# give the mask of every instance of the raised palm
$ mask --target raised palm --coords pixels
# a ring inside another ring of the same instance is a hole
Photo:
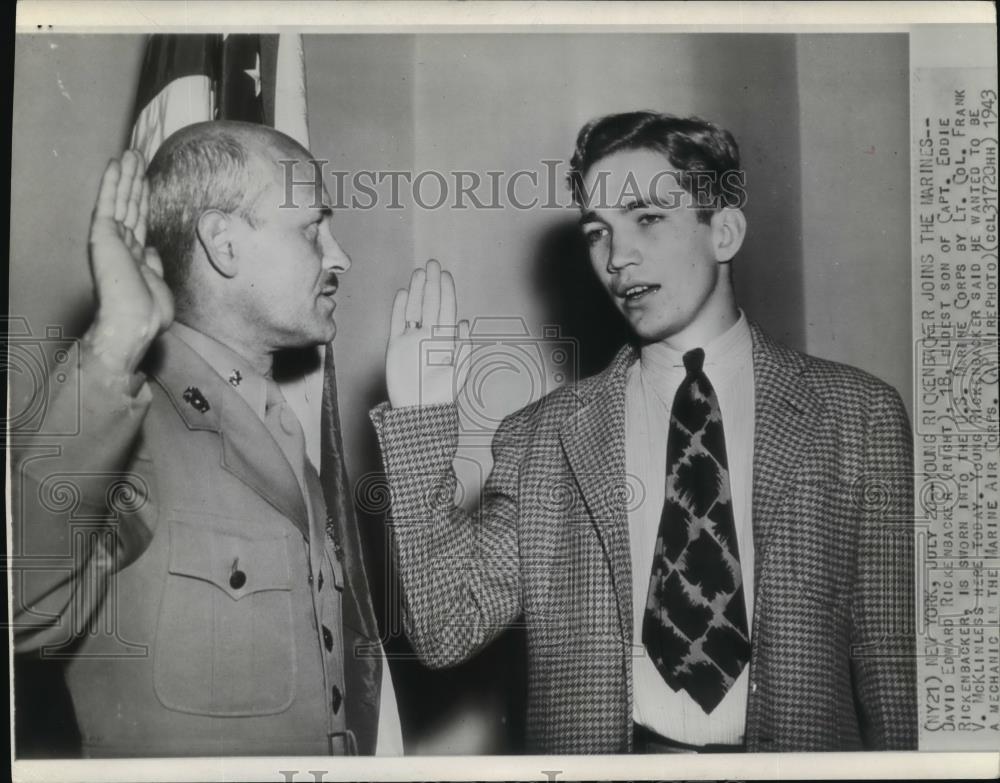
[[[120,160],[111,160],[105,169],[91,221],[89,239],[89,254],[98,303],[97,311],[91,333],[105,360],[126,372],[134,372],[154,339],[172,323],[174,311],[173,297],[163,278],[162,263],[155,249],[145,247],[149,198],[143,157],[136,151],[127,149]]]
[[[390,403],[395,408],[420,405],[424,406],[454,402],[468,375],[468,348],[469,326],[467,321],[456,322],[457,308],[454,280],[448,272],[443,272],[437,261],[431,259],[424,269],[416,269],[411,277],[409,289],[400,289],[394,298],[386,357],[386,380]]]

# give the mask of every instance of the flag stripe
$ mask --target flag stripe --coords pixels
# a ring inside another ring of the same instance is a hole
[[[214,93],[210,78],[204,75],[190,75],[173,80],[153,98],[148,102],[134,124],[130,146],[141,151],[146,161],[150,161],[164,139],[179,129],[193,123],[212,119],[214,112]]]
[[[275,97],[277,56],[279,45],[279,35],[273,34],[260,35],[261,76],[264,123],[271,127],[278,127],[275,123]]]
[[[151,35],[149,39],[141,68],[133,117],[134,124],[148,104],[174,80],[187,76],[203,75],[214,81],[218,74],[218,51],[222,38],[218,35]]]
[[[306,104],[306,92],[304,54],[301,35],[288,33],[279,35],[275,80],[273,92],[275,104],[273,122],[275,128],[295,139],[305,148],[310,148]]]

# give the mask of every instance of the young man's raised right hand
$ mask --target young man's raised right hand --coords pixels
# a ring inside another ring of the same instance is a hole
[[[399,290],[394,298],[386,357],[386,380],[390,404],[394,408],[454,403],[468,375],[469,325],[467,321],[456,321],[457,305],[454,281],[450,273],[442,271],[439,263],[433,259],[427,262],[425,269],[416,269],[412,274],[409,288]]]

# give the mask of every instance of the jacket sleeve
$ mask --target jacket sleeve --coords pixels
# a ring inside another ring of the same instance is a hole
[[[122,517],[149,500],[149,483],[141,476],[128,470],[130,458],[152,396],[143,376],[128,377],[109,371],[83,338],[78,363],[60,369],[66,374],[53,396],[44,398],[47,383],[30,390],[44,407],[39,423],[30,433],[11,427],[11,580],[13,633],[16,652],[34,651],[44,646],[68,642],[74,635],[83,631],[103,600],[109,578],[125,549],[136,549],[140,542],[130,540],[130,527],[121,522]]]
[[[865,746],[879,750],[917,750],[917,705],[915,637],[913,477],[913,439],[906,413],[898,394],[887,387],[878,386],[869,411],[865,445],[865,486],[873,492],[871,497],[858,499],[863,510],[857,551],[856,578],[851,607],[852,635],[851,661],[854,687]]]
[[[453,467],[458,441],[458,410],[452,405],[391,409],[386,404],[371,411],[377,431],[391,499],[390,533],[402,585],[404,627],[413,646],[426,665],[437,668],[453,665],[472,657],[518,617],[521,611],[517,525],[517,496],[518,466],[523,452],[516,415],[502,424],[493,438],[494,466],[484,488],[478,512],[468,513],[454,504],[457,481]]]

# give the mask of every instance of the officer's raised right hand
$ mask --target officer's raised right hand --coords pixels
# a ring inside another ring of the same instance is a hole
[[[145,247],[148,207],[148,186],[145,176],[145,163],[140,152],[127,149],[120,160],[111,159],[104,172],[90,225],[89,252],[98,305],[95,319],[88,333],[93,348],[110,368],[129,374],[134,373],[151,344],[172,322],[174,313],[173,297],[163,278],[162,263],[155,249]]]

